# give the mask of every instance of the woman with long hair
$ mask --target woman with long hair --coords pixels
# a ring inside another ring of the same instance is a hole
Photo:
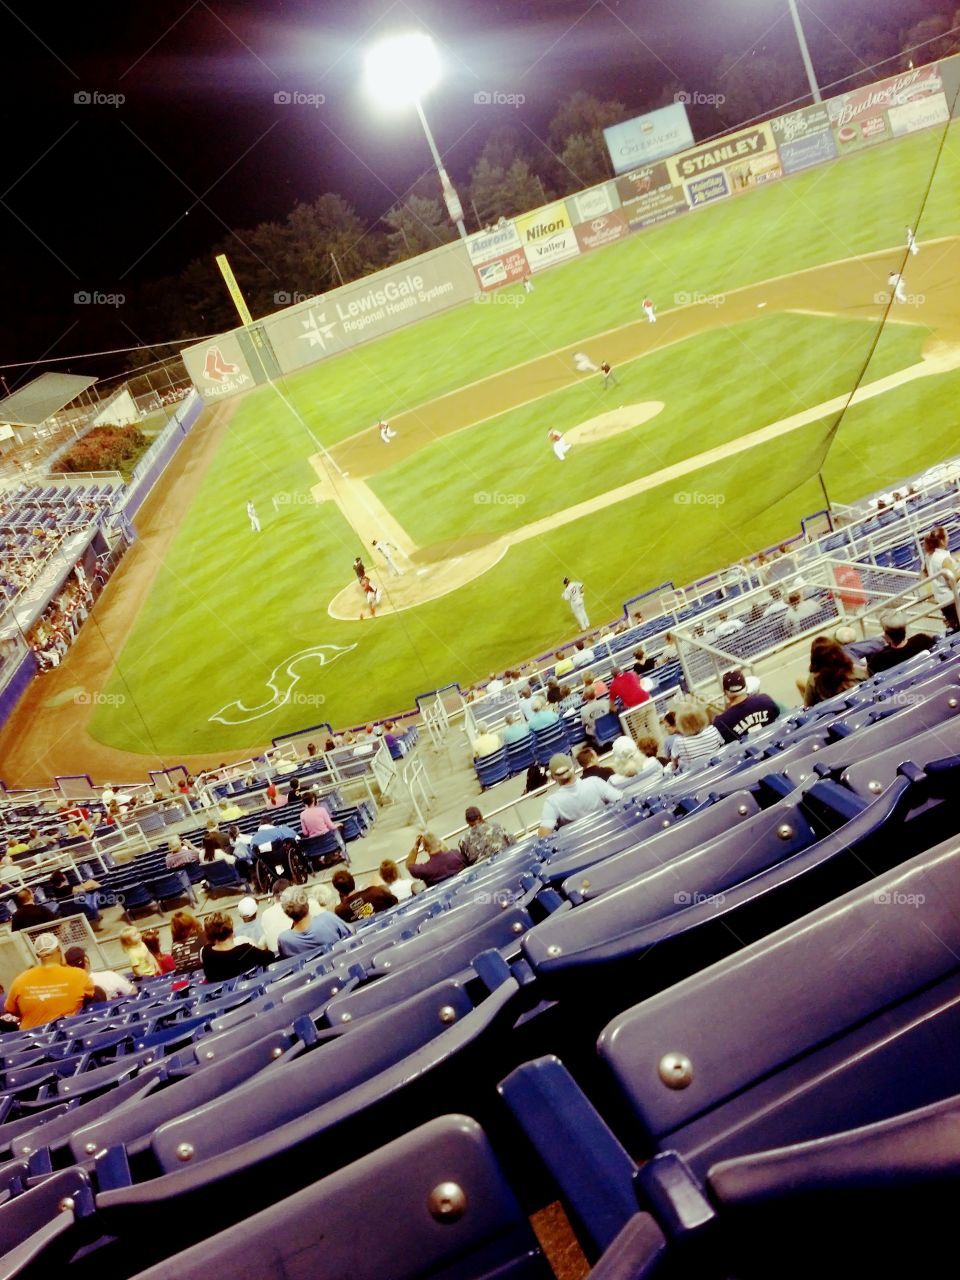
[[[810,707],[834,697],[854,687],[862,678],[844,647],[835,639],[825,636],[819,636],[812,640],[809,671],[804,690],[804,707]]]

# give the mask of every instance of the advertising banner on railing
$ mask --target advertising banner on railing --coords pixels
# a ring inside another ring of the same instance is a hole
[[[674,183],[683,184],[690,207],[698,207],[739,191],[782,177],[783,173],[770,122],[763,123],[687,151],[666,161],[667,170]]]
[[[673,181],[663,161],[636,170],[615,180],[623,211],[631,230],[636,230],[671,218],[677,214],[686,211],[688,207],[682,186]]]
[[[592,220],[616,209],[620,203],[615,182],[607,182],[567,198],[567,206],[574,225]]]
[[[514,220],[515,225],[532,272],[542,270],[558,262],[577,256],[581,251],[564,201],[557,202]]]
[[[838,147],[841,154],[948,121],[949,111],[938,64],[934,63],[832,98],[827,104]]]
[[[827,105],[820,103],[771,120],[772,131],[779,153],[784,174],[792,174],[836,158],[838,154]]]
[[[682,102],[675,103],[604,129],[604,137],[615,173],[622,174],[676,153],[693,145],[694,139],[687,115],[686,105]]]

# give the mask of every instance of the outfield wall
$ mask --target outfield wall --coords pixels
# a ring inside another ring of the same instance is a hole
[[[960,85],[959,54],[714,139],[499,224],[492,228],[290,307],[180,352],[194,384],[207,401],[232,396],[274,378],[301,369],[585,253],[610,245],[638,231],[802,171],[912,133],[945,125],[956,112]]]

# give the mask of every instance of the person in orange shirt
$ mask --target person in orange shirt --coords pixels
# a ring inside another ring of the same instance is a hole
[[[19,1018],[21,1031],[32,1028],[80,1012],[86,1000],[95,998],[95,986],[88,972],[64,965],[58,938],[53,933],[42,933],[35,938],[34,947],[39,964],[18,975],[11,985],[5,1004],[5,1011]]]

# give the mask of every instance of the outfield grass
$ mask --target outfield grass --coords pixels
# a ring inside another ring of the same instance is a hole
[[[836,500],[856,496],[954,452],[958,374],[918,380],[852,410],[834,439],[831,418],[685,479],[687,488],[724,496],[716,506],[674,507],[671,494],[649,493],[512,549],[501,563],[455,595],[372,622],[333,622],[326,605],[348,581],[357,539],[333,505],[310,505],[312,439],[271,388],[260,388],[238,404],[228,435],[176,537],[105,691],[127,701],[97,707],[90,728],[96,739],[137,753],[226,752],[262,746],[272,736],[327,719],[338,726],[414,705],[414,695],[453,680],[466,684],[572,633],[572,618],[559,596],[564,573],[584,578],[593,619],[616,616],[625,599],[666,581],[686,582],[795,532],[801,517],[824,506],[818,468]],[[903,226],[913,222],[938,140],[924,133],[674,221],[540,276],[529,307],[467,306],[285,380],[285,387],[318,437],[329,445],[387,416],[500,369],[637,318],[645,292],[668,307],[677,291],[714,293],[822,262],[902,244]],[[851,386],[869,340],[865,322],[775,316],[720,334],[710,333],[624,367],[623,400],[663,399],[668,408],[641,432],[581,450],[582,470],[567,460],[562,491],[544,439],[541,403],[457,435],[457,445],[470,440],[472,474],[459,478],[432,448],[376,478],[376,490],[419,539],[427,542],[476,525],[475,487],[507,488],[513,473],[539,477],[518,517],[521,523],[828,398]],[[210,723],[209,716],[236,698],[252,706],[266,697],[265,681],[284,658],[313,644],[358,645],[331,668],[303,667],[298,701],[240,727]],[[920,230],[922,239],[956,232],[960,158],[946,151]],[[866,381],[915,361],[923,330],[890,325]],[[550,409],[562,424],[578,421],[603,408],[593,383],[551,396]],[[508,508],[483,511],[492,532],[519,520]],[[243,505],[252,496],[265,526],[260,536],[249,533]],[[729,377],[731,343],[750,377]]]
[[[862,368],[877,330],[872,321],[784,314],[764,317],[709,332],[617,366],[618,386],[604,390],[598,378],[589,379],[428,446],[374,478],[370,487],[421,547],[470,534],[504,533],[848,392]],[[545,437],[548,428],[566,430],[617,405],[649,400],[663,401],[665,408],[645,425],[602,442],[575,446],[560,472]],[[866,379],[871,382],[919,361],[928,330],[914,325],[892,325],[885,330]],[[489,502],[489,494],[509,495],[514,501]]]

